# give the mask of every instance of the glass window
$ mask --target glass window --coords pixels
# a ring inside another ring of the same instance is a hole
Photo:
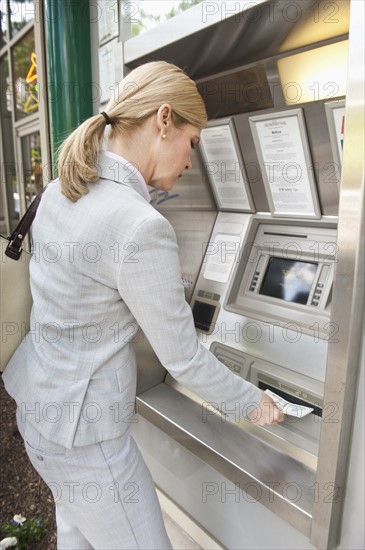
[[[131,23],[131,36],[133,37],[147,31],[165,21],[174,17],[184,11],[203,1],[201,0],[140,0],[137,2],[123,2],[121,7],[122,11],[121,17],[122,21]]]
[[[7,11],[7,3],[5,2],[0,2],[0,37],[1,35],[0,42],[0,48],[4,46],[4,44],[6,44],[8,38],[7,33],[8,28]]]
[[[12,124],[12,99],[11,86],[9,72],[9,62],[8,55],[4,55],[1,59],[0,64],[1,105],[0,107],[1,119],[1,126],[3,146],[4,171],[5,181],[10,227],[11,232],[15,227],[19,218],[20,207],[19,198],[19,188],[16,173],[16,168],[14,152],[13,127]]]
[[[21,138],[22,160],[23,177],[26,201],[26,206],[27,208],[41,189],[42,187],[42,165],[40,141],[40,132],[36,131]]]
[[[34,38],[34,29],[28,33],[13,47],[12,51],[14,82],[14,90],[16,110],[15,116],[17,120],[38,111],[38,88],[37,67]]]
[[[30,21],[35,18],[35,9],[33,1],[25,0],[10,0],[9,5],[10,24],[11,34],[12,37],[26,25]]]
[[[12,92],[12,88],[10,79],[9,66],[8,54],[5,54],[1,59],[0,63],[1,77],[1,117],[5,118],[10,115],[13,109]]]

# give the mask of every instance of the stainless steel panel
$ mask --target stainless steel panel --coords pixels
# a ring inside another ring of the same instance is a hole
[[[192,149],[191,156],[192,168],[184,173],[183,176],[176,181],[171,191],[161,191],[150,188],[151,204],[164,215],[171,211],[175,212],[179,210],[190,211],[216,211],[217,209],[214,197],[210,186],[209,181],[203,166],[203,161],[200,154],[199,149]]]
[[[319,101],[302,105],[303,109],[307,132],[312,158],[312,164],[314,172],[314,177],[317,184],[317,189],[323,215],[333,216],[337,216],[338,212],[339,192],[339,187],[338,183],[340,178],[341,168],[334,160],[331,148],[328,126],[325,111],[325,101]]]
[[[284,327],[291,323],[300,328],[301,334],[305,333],[314,336],[314,327],[318,332],[318,336],[328,341],[335,332],[334,327],[330,325],[331,290],[336,263],[336,223],[327,221],[325,217],[321,221],[301,220],[282,220],[274,218],[269,221],[264,216],[254,215],[247,235],[240,254],[238,267],[229,285],[228,297],[225,303],[225,309],[249,316],[257,320],[279,324]],[[312,287],[307,306],[303,309],[303,305],[262,295],[259,290],[267,267],[267,261],[272,255],[285,261],[291,257],[299,261],[313,262],[318,268]],[[316,306],[312,306],[312,300],[314,289],[322,294]],[[319,279],[322,269],[326,269],[327,277],[321,281]],[[255,290],[251,290],[252,276],[256,276]],[[321,282],[323,286],[322,290],[317,289],[317,282]]]
[[[262,504],[266,506],[306,535],[309,535],[314,497],[312,488],[314,481],[314,471],[291,457],[273,449],[269,442],[265,443],[256,436],[261,429],[248,423],[245,430],[232,423],[224,421],[219,415],[208,416],[206,422],[202,421],[202,407],[163,383],[137,397],[138,412],[151,422],[233,482],[246,489],[248,494],[254,499],[259,497]],[[289,489],[293,490],[292,497],[287,498]]]
[[[212,333],[208,334],[199,331],[199,337],[204,346],[209,349],[212,344],[217,341],[261,359],[273,362],[295,372],[311,377],[324,382],[327,353],[327,342],[320,338],[314,325],[312,334],[304,334],[296,326],[292,332],[289,320],[287,326],[283,328],[270,322],[260,321],[251,313],[236,313],[220,307],[217,322]],[[250,228],[257,215],[240,213],[220,212],[214,227],[211,239],[213,242],[218,234],[226,232],[230,233],[234,226],[241,234],[243,239],[247,239]],[[198,281],[192,299],[193,301],[199,289],[212,293],[219,294],[221,307],[228,300],[229,284],[218,282],[205,277],[205,267],[208,262],[204,262],[204,269],[200,272]],[[230,281],[234,278],[240,266],[240,254],[238,253],[234,259]],[[332,222],[325,218],[321,222],[325,228]],[[260,220],[271,220],[270,215],[260,215]],[[319,222],[307,222],[311,225]],[[286,223],[290,223],[287,219]]]
[[[157,385],[165,379],[166,375],[166,371],[158,359],[144,333],[140,329],[135,338],[134,348],[135,348],[137,364],[137,395],[142,392]]]
[[[263,1],[257,0],[253,2],[205,2],[145,33],[127,41],[124,46],[124,58],[127,65],[132,67],[147,61],[167,59],[182,67],[195,79],[245,64],[253,63],[276,54],[286,37],[297,24],[310,13],[316,1],[312,0],[301,2],[297,11],[291,0]],[[332,25],[333,33],[336,33],[336,25]]]
[[[255,206],[257,212],[269,212],[269,206],[265,189],[262,176],[262,171],[257,156],[252,134],[249,124],[249,117],[264,111],[258,111],[234,116],[235,124],[245,166],[247,176]],[[269,109],[264,112],[273,112],[273,109]]]
[[[356,390],[360,361],[364,307],[364,192],[364,157],[365,143],[364,112],[364,43],[363,36],[364,2],[352,1],[351,6],[348,87],[346,105],[346,126],[345,130],[338,230],[338,261],[336,278],[333,291],[332,322],[337,324],[340,330],[338,342],[329,343],[324,402],[334,405],[334,414],[331,422],[323,423],[320,444],[318,468],[316,480],[319,491],[318,498],[314,506],[311,540],[318,548],[333,548],[338,543],[340,519],[342,509],[350,444],[353,424],[354,404],[356,400]],[[328,489],[332,491],[329,497]]]
[[[336,216],[338,211],[339,190],[338,186],[339,168],[334,161],[331,148],[324,102],[320,101],[306,104],[300,106],[303,110],[312,160],[312,164],[322,215]],[[234,116],[238,136],[255,205],[258,212],[269,212],[269,207],[263,182],[261,170],[249,124],[249,117],[259,114],[274,112],[274,108]],[[290,107],[285,109],[294,109]]]
[[[141,413],[153,423],[233,481],[254,482],[262,489],[265,503],[270,509],[310,537],[310,542],[320,548],[333,548],[337,545],[351,436],[358,370],[364,297],[364,253],[362,248],[364,227],[364,90],[363,67],[364,52],[362,24],[364,17],[364,3],[352,0],[351,8],[349,74],[346,113],[346,127],[341,190],[339,194],[323,102],[302,104],[322,213],[334,217],[339,213],[338,245],[339,253],[336,279],[333,292],[331,321],[339,328],[339,342],[329,342],[327,367],[327,343],[305,335],[294,345],[275,331],[275,343],[267,323],[256,323],[262,335],[259,342],[235,341],[235,335],[228,335],[227,344],[263,359],[271,360],[284,367],[323,381],[326,369],[324,405],[329,413],[322,426],[317,473],[315,464],[303,466],[306,458],[284,447],[278,455],[270,439],[259,440],[249,427],[242,437],[237,426],[224,424],[217,415],[209,426],[200,422],[201,406],[161,382],[166,373],[157,362],[152,351],[144,348],[141,361],[143,367],[137,402]],[[131,40],[125,47],[127,65],[131,67],[153,59],[167,59],[180,65],[195,79],[203,79],[221,73],[237,72],[257,63],[264,64],[271,92],[276,88],[273,111],[285,108],[276,69],[276,59],[284,54],[281,46],[286,37],[311,19],[320,28],[315,19],[316,9],[336,8],[337,2],[309,1],[305,3],[284,1],[256,3],[256,11],[242,10],[241,18],[227,17],[208,25],[198,24],[191,30],[189,18],[193,11],[165,24],[158,31],[162,37],[156,44],[153,33]],[[199,210],[211,214],[213,221],[215,208],[205,191],[202,196],[194,184],[207,183],[201,164],[185,188],[181,187],[181,203],[165,197],[157,206],[170,220],[177,232],[182,254],[182,274],[196,280],[202,245],[208,240],[209,230],[203,230],[199,241],[195,234],[194,225],[200,217]],[[268,212],[268,205],[248,122],[249,113],[242,112],[234,117],[255,205],[257,212]],[[279,497],[272,500],[273,492],[264,479],[282,483],[298,479],[305,494],[299,503],[295,504]],[[320,36],[308,44],[309,32],[301,35],[305,40],[297,42],[292,54],[341,39],[334,24],[332,35]],[[233,326],[239,325],[241,333],[253,320],[226,311],[221,319]],[[260,9],[279,9],[278,17],[253,17]],[[302,8],[302,17],[290,21],[288,9]],[[208,348],[218,335],[205,335],[204,343]],[[191,269],[190,252],[192,241],[195,248]],[[186,30],[178,27],[183,18]],[[191,299],[193,284],[186,296]],[[185,226],[185,217],[191,226]]]
[[[263,63],[257,65],[237,71],[232,71],[227,74],[217,76],[198,82],[198,89],[203,98],[206,106],[208,117],[210,120],[224,117],[239,113],[273,107],[273,102]]]
[[[178,212],[164,212],[164,216],[170,221],[176,233],[179,250],[182,278],[192,283],[185,291],[187,301],[189,301],[195,286],[208,243],[210,239],[216,217],[216,212]]]
[[[300,420],[299,425],[296,418],[286,419],[283,424],[275,426],[267,426],[259,429],[252,427],[244,420],[234,424],[246,433],[247,430],[254,429],[255,437],[263,443],[268,445],[273,449],[287,457],[296,461],[315,473],[317,466],[318,445],[319,439],[320,419],[314,420],[312,414],[308,418]],[[175,380],[168,374],[165,380],[165,385],[167,385],[201,406],[203,401],[199,396],[188,390]],[[219,471],[224,475],[226,464],[222,461]],[[251,464],[247,463],[247,471],[252,474]],[[304,426],[304,431],[300,430],[301,426]],[[228,419],[225,424],[230,425]],[[204,433],[204,427],[202,427],[202,433]],[[234,417],[234,413],[230,416]]]

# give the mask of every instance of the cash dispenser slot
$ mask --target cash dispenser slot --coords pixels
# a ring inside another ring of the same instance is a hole
[[[264,391],[268,389],[277,395],[283,398],[291,403],[296,405],[309,407],[313,408],[313,412],[310,414],[314,414],[319,417],[322,417],[322,408],[310,402],[301,399],[293,395],[281,390],[276,387],[261,381],[258,382],[258,387]]]

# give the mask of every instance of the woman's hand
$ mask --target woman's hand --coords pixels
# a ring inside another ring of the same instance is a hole
[[[252,411],[248,415],[248,417],[251,422],[260,426],[263,426],[267,424],[276,424],[284,420],[284,415],[283,411],[276,406],[272,398],[267,395],[266,393],[262,392],[261,400],[258,406]]]

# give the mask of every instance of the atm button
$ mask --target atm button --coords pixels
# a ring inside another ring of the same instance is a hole
[[[318,305],[318,301],[314,300],[313,299],[311,304],[313,305],[316,306]]]

